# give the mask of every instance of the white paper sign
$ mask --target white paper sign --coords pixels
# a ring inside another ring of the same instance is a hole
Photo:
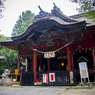
[[[49,81],[51,82],[55,82],[55,73],[49,73]]]
[[[43,74],[43,83],[48,83],[48,74]]]
[[[87,63],[86,62],[83,62],[79,63],[80,74],[81,78],[88,78],[88,74]]]

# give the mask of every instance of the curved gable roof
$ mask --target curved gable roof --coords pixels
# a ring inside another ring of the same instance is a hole
[[[39,15],[36,16],[33,22],[27,29],[25,32],[20,35],[13,37],[11,37],[12,40],[17,43],[22,42],[26,40],[30,40],[31,39],[36,40],[44,31],[51,30],[55,30],[60,31],[64,33],[68,33],[70,31],[76,30],[73,28],[75,28],[79,31],[80,29],[80,31],[84,30],[84,29],[86,25],[85,21],[79,22],[74,20],[63,14],[62,13],[58,7],[54,4],[53,10],[52,10],[51,14],[44,11],[39,7],[40,10]]]

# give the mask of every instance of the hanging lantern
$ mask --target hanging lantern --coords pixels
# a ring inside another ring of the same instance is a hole
[[[61,63],[61,66],[64,66],[64,63]]]

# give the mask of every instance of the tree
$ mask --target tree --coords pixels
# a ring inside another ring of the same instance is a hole
[[[22,12],[22,13],[19,17],[18,21],[16,21],[16,23],[14,27],[13,26],[13,31],[11,35],[14,36],[16,36],[24,32],[25,32],[25,31],[29,25],[31,23],[32,23],[35,17],[36,16],[32,13],[31,12],[29,9],[28,11]]]
[[[1,14],[5,7],[4,6],[4,1],[6,0],[0,0],[0,18],[4,17],[1,15],[3,14]]]
[[[90,19],[94,19],[92,20],[95,21],[95,9],[94,11],[95,7],[95,0],[69,0],[72,2],[78,3],[80,7],[81,8],[76,9],[83,14],[81,15],[88,18]]]
[[[15,70],[17,67],[17,55],[18,55],[17,51],[12,50],[0,45],[0,56],[4,56],[5,58],[5,59],[0,61],[0,70],[3,70],[11,68],[9,67],[14,67]],[[8,37],[6,37],[2,35],[0,35],[0,41],[4,40],[2,41],[9,40],[11,39]]]

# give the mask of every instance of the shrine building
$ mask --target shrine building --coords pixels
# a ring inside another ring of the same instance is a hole
[[[32,73],[32,77],[30,79],[32,80],[26,79],[30,81],[33,80],[33,83],[35,83],[39,81],[42,82],[43,80],[41,76],[41,74],[47,76],[48,80],[46,81],[47,85],[73,85],[71,84],[77,85],[78,83],[77,75],[79,74],[79,67],[78,63],[79,63],[81,59],[87,62],[88,72],[90,76],[90,74],[94,76],[95,72],[95,25],[88,25],[90,24],[85,22],[87,21],[78,21],[76,18],[76,20],[71,17],[64,15],[58,7],[54,4],[54,6],[50,13],[43,11],[40,6],[38,6],[40,10],[39,14],[35,17],[34,21],[28,26],[25,32],[17,36],[11,37],[11,40],[9,41],[0,41],[0,45],[4,46],[13,50],[19,51],[18,52],[18,66],[19,74],[22,74],[21,64],[20,60],[23,59],[25,59],[25,67],[23,73],[26,72],[27,74]],[[74,72],[73,73],[73,77],[74,79],[72,84],[69,74],[70,76],[70,71]],[[53,81],[49,79],[49,75],[52,74],[55,76],[55,77]],[[67,72],[68,76],[66,74]],[[91,76],[90,80],[92,78]],[[23,84],[23,79],[22,82]],[[40,75],[39,73],[40,71]]]

